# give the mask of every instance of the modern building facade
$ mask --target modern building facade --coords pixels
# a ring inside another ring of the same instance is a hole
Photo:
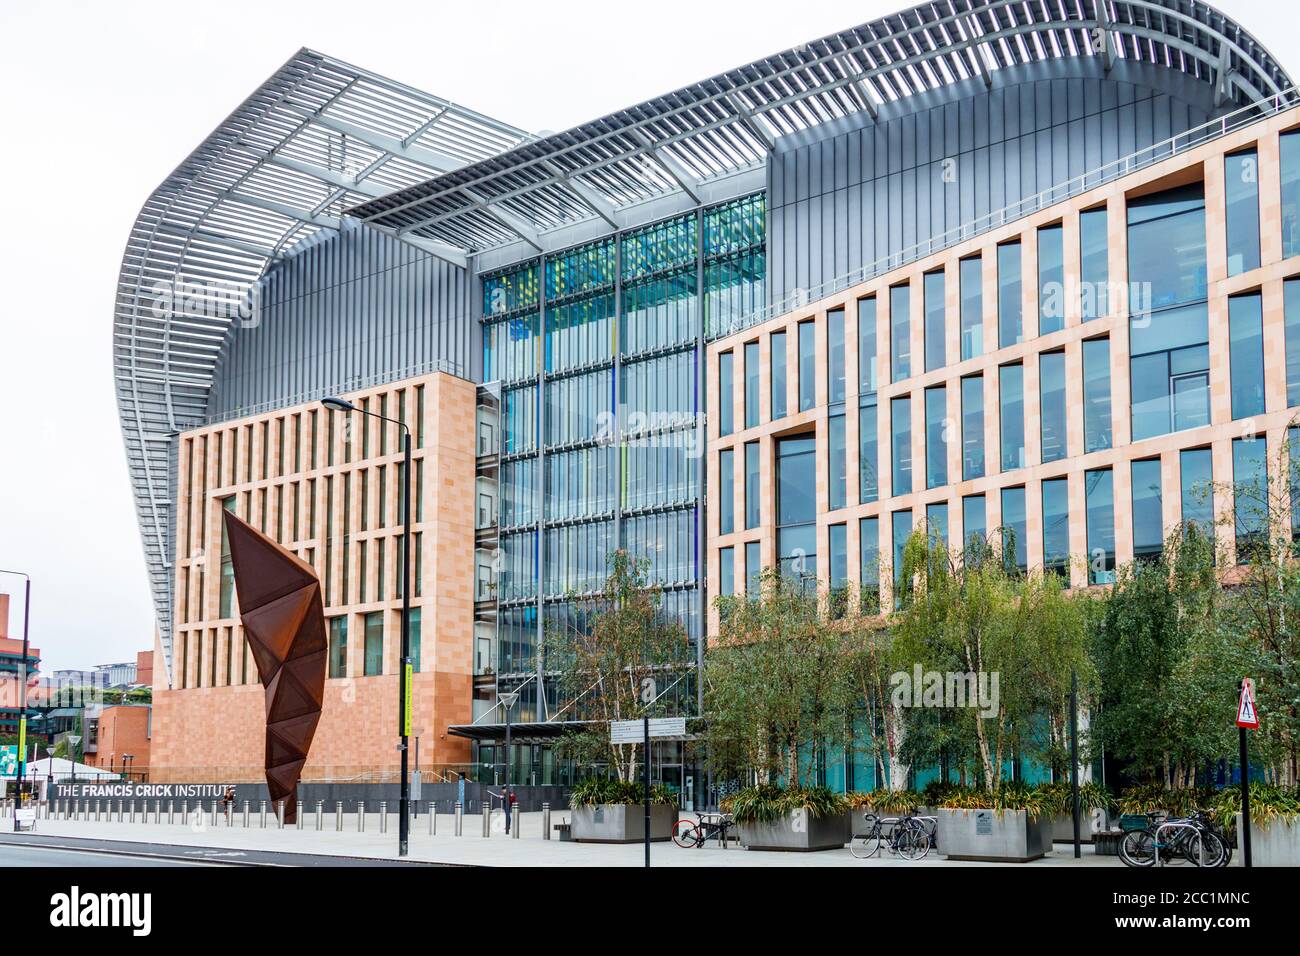
[[[519,690],[516,782],[551,782],[562,774],[543,742],[573,714],[545,666],[546,629],[578,626],[616,548],[641,557],[705,662],[711,600],[778,562],[835,584],[879,580],[896,542],[923,520],[955,541],[978,529],[1015,525],[1024,565],[1064,567],[1079,586],[1152,547],[1184,513],[1179,491],[1187,479],[1253,467],[1259,451],[1233,442],[1246,418],[1272,444],[1287,424],[1286,320],[1288,238],[1297,228],[1289,129],[1300,121],[1288,76],[1246,31],[1199,1],[1143,0],[1040,6],[962,0],[925,5],[788,50],[559,134],[541,137],[303,50],[206,141],[145,205],[124,259],[114,333],[119,402],[159,621],[152,769],[258,766],[260,696],[223,578],[219,510],[228,506],[315,565],[327,587],[332,674],[308,777],[332,767],[391,767],[397,618],[395,434],[327,413],[317,400],[338,393],[422,431],[413,595],[421,617],[417,714],[435,763],[501,765],[499,690]],[[663,779],[700,782],[672,743],[655,755]],[[699,681],[687,674],[665,705],[694,713]]]

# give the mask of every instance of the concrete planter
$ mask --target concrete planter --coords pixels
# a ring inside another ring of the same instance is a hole
[[[1300,817],[1287,817],[1273,820],[1268,826],[1252,825],[1251,833],[1252,865],[1258,867],[1300,867]],[[1236,846],[1231,865],[1244,866],[1241,835],[1242,829],[1242,815],[1237,813],[1236,819],[1237,833]]]
[[[1104,828],[1106,817],[1105,811],[1101,808],[1090,808],[1081,806],[1080,833],[1081,841],[1085,843],[1093,842],[1095,832]],[[1072,843],[1074,838],[1072,812],[1047,818],[1048,832],[1053,843]]]
[[[644,806],[640,804],[602,804],[575,808],[571,812],[572,839],[577,842],[608,843],[634,843],[644,841]],[[670,841],[677,816],[677,807],[666,804],[651,804],[651,842]]]
[[[768,823],[741,823],[737,825],[740,841],[748,850],[788,851],[802,852],[841,848],[850,840],[850,816],[847,812],[825,817],[813,817],[807,809],[796,809],[782,819]]]
[[[1013,862],[1026,862],[1040,858],[1050,849],[1048,819],[1029,816],[1028,811],[1018,810],[1005,811],[937,809],[939,844],[947,858],[957,860]]]

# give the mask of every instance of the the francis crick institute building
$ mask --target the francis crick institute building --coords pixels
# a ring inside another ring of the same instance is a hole
[[[599,590],[615,548],[641,557],[705,663],[714,597],[750,587],[761,568],[782,565],[832,587],[888,587],[900,543],[919,525],[956,542],[997,527],[1014,529],[1018,564],[1059,570],[1078,588],[1109,581],[1117,565],[1154,552],[1182,519],[1209,519],[1232,502],[1197,489],[1258,474],[1300,408],[1300,101],[1281,65],[1240,25],[1197,0],[941,0],[797,46],[560,133],[535,134],[306,49],[243,101],[146,201],[128,239],[115,301],[113,345],[117,398],[158,625],[152,780],[261,780],[264,696],[241,631],[220,513],[230,509],[311,563],[323,581],[330,647],[325,707],[304,780],[351,779],[395,768],[403,469],[398,429],[321,406],[333,394],[410,425],[414,446],[412,632],[420,764],[499,783],[504,773],[502,691],[514,689],[514,783],[566,784],[575,772],[550,745],[582,708],[560,697],[542,651],[549,628],[581,626],[583,597]],[[684,788],[686,804],[711,799],[681,740],[655,746],[654,775]],[[833,788],[871,789],[878,769],[851,750],[814,771]],[[700,683],[692,673],[663,700],[667,713],[696,713]]]

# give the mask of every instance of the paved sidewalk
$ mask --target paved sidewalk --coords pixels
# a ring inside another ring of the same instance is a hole
[[[272,816],[262,829],[255,814],[246,829],[236,814],[234,826],[212,825],[208,814],[200,824],[102,821],[39,820],[37,831],[40,835],[234,850],[300,853],[374,859],[396,859],[396,815],[389,815],[387,833],[380,833],[378,814],[367,815],[365,832],[358,832],[356,814],[345,814],[343,831],[336,830],[333,815],[325,815],[322,830],[315,831],[315,815],[304,813],[304,829],[278,828]],[[520,838],[506,837],[499,814],[494,817],[491,837],[482,837],[482,816],[465,816],[462,837],[453,836],[454,816],[438,814],[436,835],[429,834],[427,814],[411,823],[410,861],[489,866],[642,866],[643,845],[584,844],[541,839],[541,813],[522,813]],[[1116,857],[1095,857],[1090,846],[1084,846],[1082,860],[1074,861],[1071,847],[1060,843],[1052,854],[1031,864],[952,863],[935,854],[917,864],[894,858],[857,860],[845,849],[808,853],[750,852],[735,844],[724,850],[711,843],[700,849],[682,849],[669,842],[652,844],[652,866],[695,867],[741,866],[764,867],[1016,866],[1123,866]],[[568,819],[567,812],[552,812],[552,825]]]

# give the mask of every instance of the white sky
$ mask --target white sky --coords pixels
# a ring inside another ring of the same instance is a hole
[[[8,183],[0,250],[0,568],[28,571],[33,579],[31,634],[48,670],[124,660],[153,645],[153,616],[118,424],[111,368],[111,315],[117,270],[129,228],[146,197],[207,134],[300,47],[309,47],[533,131],[561,130],[766,55],[909,6],[912,0],[761,2],[662,0],[649,4],[570,0],[457,3],[349,2],[25,2],[0,0],[0,182]],[[1300,37],[1280,27],[1294,19],[1294,0],[1221,0],[1217,5],[1263,42],[1294,75],[1300,75]],[[0,577],[0,590],[14,591],[9,633],[22,636],[21,579]]]

